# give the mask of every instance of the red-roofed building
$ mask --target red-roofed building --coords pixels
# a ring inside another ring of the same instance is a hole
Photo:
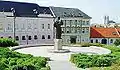
[[[114,43],[115,40],[119,38],[120,38],[120,28],[102,28],[98,27],[100,28],[96,27],[91,27],[90,32],[90,37],[91,43],[99,43],[106,44],[110,44]]]

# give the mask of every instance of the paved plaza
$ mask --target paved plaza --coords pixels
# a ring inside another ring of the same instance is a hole
[[[67,53],[50,53],[49,51],[50,49],[54,49],[54,46],[42,46],[38,47],[33,47],[18,49],[15,51],[26,54],[31,54],[35,56],[49,57],[52,61],[49,61],[49,64],[51,68],[51,70],[80,70],[78,69],[74,66],[75,65],[69,62],[70,56],[71,54],[78,53],[82,53],[97,54],[107,54],[111,53],[111,51],[107,49],[99,47],[93,47],[95,46],[89,47],[68,47],[64,46],[63,49],[68,49],[71,51]]]

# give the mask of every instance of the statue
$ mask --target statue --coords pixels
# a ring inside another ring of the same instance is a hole
[[[52,49],[48,52],[56,53],[60,53],[71,52],[67,49],[62,49],[62,41],[61,36],[62,32],[61,25],[63,25],[63,21],[59,19],[61,18],[59,16],[57,20],[54,24],[54,27],[56,27],[56,39],[54,39],[54,49]]]
[[[59,16],[57,20],[54,24],[54,27],[56,27],[56,39],[61,39],[62,30],[61,29],[61,25],[63,25],[63,21],[59,19],[61,18]]]

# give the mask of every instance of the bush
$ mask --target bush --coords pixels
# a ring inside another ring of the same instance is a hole
[[[91,47],[92,46],[102,47],[106,45],[105,44],[97,43],[90,43]]]
[[[117,40],[113,43],[117,46],[120,45],[120,39],[116,39]]]
[[[16,42],[14,42],[14,40],[6,38],[0,38],[0,47],[9,47],[14,46],[18,46],[18,43]]]
[[[92,45],[89,43],[81,43],[81,47],[88,47]]]
[[[29,70],[41,70],[41,68],[46,68],[47,60],[46,58],[42,57],[33,57],[33,55],[27,54],[23,54],[13,51],[12,51],[7,48],[2,48],[1,46],[0,51],[0,70],[26,70],[24,69]]]
[[[70,61],[76,65],[77,67],[82,68],[96,67],[102,67],[111,66],[113,62],[114,63],[117,59],[117,56],[113,55],[93,55],[79,54],[72,54],[71,57]]]
[[[111,67],[111,70],[120,70],[120,61],[119,60],[115,62],[117,63],[113,63]]]
[[[102,47],[106,45],[99,43],[81,43],[81,47],[86,47],[95,46]]]

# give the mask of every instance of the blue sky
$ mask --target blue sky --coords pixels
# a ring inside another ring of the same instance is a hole
[[[92,17],[91,23],[103,23],[103,18],[105,15],[109,15],[111,20],[113,20],[119,23],[120,23],[120,0],[5,0],[8,1],[16,1],[25,2],[36,3],[42,6],[52,6],[63,7],[74,8],[78,8],[87,14]]]

